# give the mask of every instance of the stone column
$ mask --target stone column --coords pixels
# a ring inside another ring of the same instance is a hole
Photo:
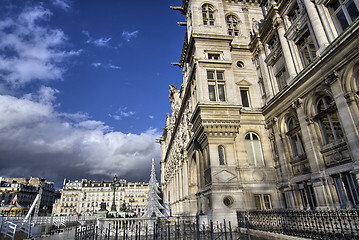
[[[317,41],[319,48],[317,52],[318,56],[329,44],[329,43],[321,21],[319,15],[317,11],[314,3],[310,0],[303,0],[307,13]]]
[[[262,77],[263,83],[266,89],[266,95],[268,91],[268,93],[267,97],[271,97],[274,95],[274,91],[271,79],[269,75],[267,66],[264,61],[265,57],[265,54],[263,45],[260,42],[260,44],[257,51],[258,57],[258,61]]]
[[[326,79],[326,83],[329,85],[331,90],[333,94],[341,124],[342,130],[345,135],[347,140],[347,144],[350,150],[352,159],[355,162],[359,162],[359,140],[358,133],[356,128],[346,100],[340,83],[338,74],[335,72]]]
[[[274,21],[273,21],[278,33],[279,38],[282,50],[282,51],[286,65],[290,78],[291,79],[292,79],[296,76],[296,72],[294,64],[292,60],[292,57],[289,45],[285,36],[285,31],[283,21],[278,15]]]

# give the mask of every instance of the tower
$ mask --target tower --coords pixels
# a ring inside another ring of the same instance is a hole
[[[229,220],[236,224],[236,210],[255,208],[255,204],[270,208],[279,206],[276,192],[275,171],[273,166],[269,140],[265,126],[265,121],[261,111],[262,103],[256,67],[253,63],[249,45],[251,38],[263,17],[258,1],[212,1],[184,0],[181,7],[171,7],[186,15],[186,25],[187,29],[179,64],[183,71],[183,82],[179,90],[176,86],[170,86],[170,98],[172,114],[167,116],[165,129],[161,139],[162,151],[161,171],[164,202],[169,202],[173,215],[201,216],[204,221],[212,220],[217,221]]]

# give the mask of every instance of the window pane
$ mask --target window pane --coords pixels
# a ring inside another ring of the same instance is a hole
[[[221,101],[225,101],[225,94],[224,85],[220,84],[222,85],[218,85],[219,99]]]
[[[301,198],[302,200],[303,208],[306,209],[308,204],[307,201],[306,195],[304,189],[300,189],[299,191],[300,191]]]
[[[255,205],[257,210],[262,210],[261,196],[259,195],[254,195]]]
[[[343,138],[343,134],[341,126],[339,121],[338,116],[336,112],[332,112],[330,116],[331,118],[334,129],[335,134],[337,139],[339,139]]]
[[[296,137],[296,141],[295,142],[296,148],[298,155],[300,155],[304,154],[302,143],[300,138],[299,133]]]
[[[217,72],[217,79],[219,80],[223,80],[224,79],[223,76],[223,72]]]
[[[249,90],[244,89],[241,89],[240,91],[242,102],[242,106],[245,107],[249,107],[248,91]]]
[[[215,87],[214,85],[210,85],[208,86],[209,90],[209,95],[210,101],[216,101],[215,91]]]
[[[225,164],[224,155],[224,148],[221,146],[219,146],[218,149],[219,159],[219,163],[220,165],[224,165]]]
[[[248,159],[249,165],[254,165],[254,157],[252,147],[251,141],[245,141],[246,148]]]
[[[265,209],[271,209],[271,206],[270,195],[263,195],[263,197]]]
[[[207,71],[207,79],[214,79],[214,72],[212,71]]]
[[[347,28],[349,25],[347,20],[344,14],[343,10],[341,10],[336,14],[337,20],[338,18],[339,23],[341,26],[343,30]]]
[[[351,21],[354,21],[357,17],[358,19],[359,14],[358,10],[353,0],[349,1],[346,5],[347,9],[351,19]]]
[[[342,182],[341,178],[338,176],[333,178],[335,186],[338,196],[340,203],[342,208],[345,208],[347,205],[347,200],[344,188]]]
[[[328,116],[329,115],[324,115],[320,120],[324,137],[325,141],[326,144],[334,142],[335,140],[334,134],[332,130]]]
[[[261,150],[260,141],[256,140],[257,141],[253,141],[253,147],[255,156],[256,164],[257,166],[262,165],[264,165],[263,158]]]
[[[334,1],[333,5],[332,3],[332,7],[334,11],[338,9],[340,6],[340,4],[338,0],[336,1]]]

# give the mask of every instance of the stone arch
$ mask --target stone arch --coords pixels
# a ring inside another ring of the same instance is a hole
[[[303,107],[304,111],[304,112],[308,117],[312,118],[317,114],[316,111],[316,107],[318,99],[326,95],[330,96],[334,101],[334,98],[329,86],[325,86],[324,84],[319,86],[316,89],[310,93],[304,101]]]
[[[359,59],[355,60],[357,61],[354,61],[347,66],[342,76],[341,81],[344,93],[350,93],[352,92],[357,94],[358,96],[359,92]]]

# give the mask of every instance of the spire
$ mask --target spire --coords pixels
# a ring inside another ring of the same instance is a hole
[[[149,189],[147,197],[147,204],[145,208],[145,212],[143,216],[141,217],[145,218],[149,218],[154,214],[158,217],[164,217],[160,210],[164,208],[163,207],[159,202],[160,198],[161,199],[158,195],[160,191],[159,192],[158,186],[158,182],[156,178],[154,162],[154,160],[152,157],[152,165],[150,178],[149,183]]]

